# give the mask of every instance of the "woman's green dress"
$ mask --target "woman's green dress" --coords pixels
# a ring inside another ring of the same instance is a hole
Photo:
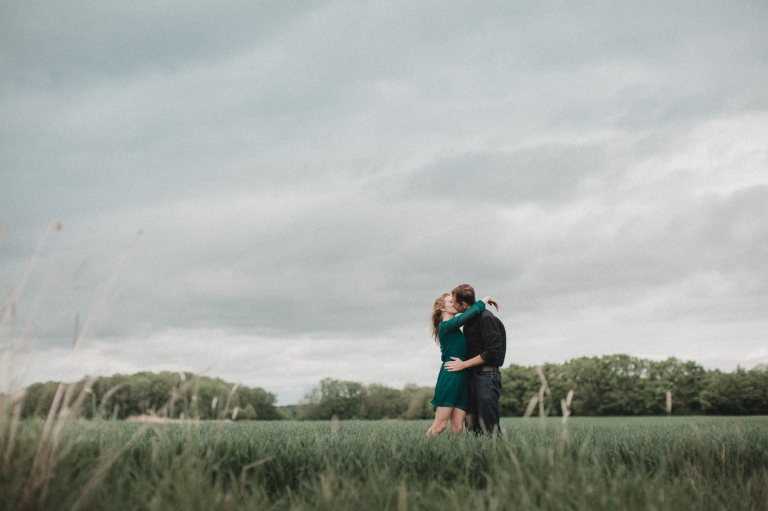
[[[434,408],[439,407],[456,407],[466,412],[468,403],[468,389],[466,371],[454,372],[447,371],[444,366],[445,362],[450,362],[454,356],[464,361],[466,353],[466,339],[460,328],[470,319],[480,314],[485,308],[485,302],[477,301],[465,312],[447,321],[442,322],[439,326],[438,333],[442,355],[442,363],[435,389],[434,397],[431,402]]]

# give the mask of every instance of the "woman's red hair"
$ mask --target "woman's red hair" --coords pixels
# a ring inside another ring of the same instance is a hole
[[[436,342],[439,346],[439,326],[442,321],[442,311],[445,307],[445,299],[451,294],[447,293],[443,293],[443,294],[436,298],[434,302],[433,307],[431,314],[432,334]]]

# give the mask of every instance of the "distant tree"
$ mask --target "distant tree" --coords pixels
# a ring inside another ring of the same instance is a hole
[[[626,355],[621,354],[617,355],[605,356],[599,360],[600,370],[597,385],[600,394],[597,415],[619,415],[623,416],[638,415],[647,415],[649,402],[646,397],[649,390],[648,371],[648,365],[647,361]]]
[[[731,374],[705,370],[693,361],[682,361],[672,357],[662,361],[653,361],[622,354],[599,357],[582,357],[560,364],[545,364],[541,366],[549,388],[544,400],[546,414],[557,415],[562,413],[560,403],[572,389],[574,394],[570,409],[575,416],[621,416],[666,414],[667,391],[672,395],[672,413],[680,415],[701,413],[738,414],[768,414],[768,368],[764,365],[747,372],[740,368]],[[367,386],[354,382],[325,379],[307,397],[307,403],[291,411],[303,419],[330,419],[334,414],[339,418],[377,419],[398,417],[405,419],[431,419],[435,413],[430,401],[433,395],[433,388],[410,385],[401,390],[375,384]],[[501,416],[522,416],[532,396],[538,396],[542,383],[535,366],[525,367],[514,364],[502,369],[503,382],[500,397]]]
[[[532,396],[537,393],[541,384],[534,367],[525,367],[513,364],[502,370],[502,386],[500,396],[500,411],[502,416],[522,416]]]
[[[239,387],[236,392],[238,403],[244,410],[250,406],[253,411],[254,415],[253,419],[266,420],[275,420],[283,418],[283,417],[274,405],[276,398],[274,395],[260,388]]]
[[[739,367],[732,373],[723,373],[718,370],[707,373],[704,388],[699,397],[703,411],[709,414],[728,415],[768,414],[768,372],[759,367],[749,371]]]
[[[674,358],[659,362],[619,354],[590,358],[584,357],[571,360],[562,364],[544,364],[542,367],[552,394],[544,399],[549,414],[561,414],[560,400],[564,398],[570,390],[575,390],[571,410],[574,415],[649,415],[666,413],[666,393],[671,391],[673,398],[673,412],[677,414],[702,413],[699,395],[702,389],[706,371],[694,362],[683,362]],[[536,373],[536,368],[512,365],[502,370],[503,382],[500,400],[502,415],[522,415],[532,396],[538,394],[541,383]]]
[[[252,404],[249,403],[247,406],[238,413],[237,418],[238,421],[243,420],[253,420],[257,419],[257,414],[255,409]]]
[[[301,404],[297,404],[295,405],[284,405],[276,407],[282,415],[284,419],[288,419],[295,420],[303,415],[303,408],[308,405]]]
[[[434,409],[431,403],[434,393],[433,387],[420,387],[413,385],[406,385],[403,390],[404,396],[408,403],[407,408],[401,418],[412,420],[425,419],[430,419],[434,418]]]
[[[561,379],[564,387],[573,388],[574,392],[571,409],[575,415],[588,416],[598,415],[601,411],[602,397],[605,390],[604,382],[610,377],[606,373],[606,366],[596,357],[589,358],[583,357],[568,362],[563,369]]]
[[[365,391],[363,384],[350,381],[343,381],[327,378],[320,381],[320,386],[313,389],[306,397],[309,402],[301,418],[318,420],[329,419],[335,416],[342,420],[346,419],[361,418],[362,405]]]
[[[649,373],[648,377],[651,383],[648,394],[646,409],[649,414],[657,414],[666,413],[666,393],[670,392],[672,396],[672,413],[679,415],[688,415],[702,412],[700,397],[705,382],[706,372],[703,367],[692,361],[684,362],[672,357],[664,361],[659,362],[649,361]]]
[[[43,383],[36,383],[27,387],[25,396],[22,405],[22,417],[45,417],[47,414],[53,402],[54,396],[59,384],[56,382],[50,382]]]
[[[81,416],[120,419],[147,413],[159,413],[172,417],[219,419],[231,416],[233,409],[238,406],[240,419],[274,420],[292,417],[303,419],[329,419],[335,415],[341,419],[430,419],[435,416],[431,403],[434,388],[409,385],[400,390],[377,384],[365,385],[357,382],[325,379],[306,396],[306,403],[292,407],[275,407],[276,396],[263,389],[234,385],[220,379],[175,372],[143,372],[132,375],[116,375],[100,378],[93,382],[80,411]],[[656,415],[666,413],[666,394],[672,394],[672,413],[681,415],[701,413],[728,415],[768,414],[768,366],[762,365],[748,371],[740,367],[734,372],[709,371],[692,361],[682,361],[672,357],[662,361],[652,361],[619,354],[600,357],[577,358],[561,364],[544,364],[542,368],[550,390],[544,402],[548,414],[561,414],[560,402],[570,390],[575,390],[571,410],[574,415]],[[502,416],[522,416],[532,396],[537,395],[541,384],[536,367],[510,366],[502,370],[503,383],[500,398]],[[28,387],[22,405],[22,417],[45,417],[50,410],[59,382],[34,383]],[[74,385],[78,393],[86,383],[85,378]]]
[[[213,378],[186,373],[162,372],[158,374],[143,372],[132,375],[115,375],[97,379],[90,388],[91,399],[86,401],[80,411],[83,417],[89,418],[94,417],[124,419],[130,416],[152,413],[163,413],[167,416],[206,419],[222,418],[231,413],[234,406],[238,406],[244,411],[250,406],[256,420],[272,420],[285,418],[274,405],[276,396],[260,388],[250,388],[239,385],[233,394],[234,385],[217,378]],[[23,407],[23,417],[45,416],[50,408],[58,383],[49,382],[34,384],[28,387]],[[75,384],[78,392],[85,383],[85,379]]]
[[[407,410],[408,406],[408,399],[401,390],[388,387],[383,385],[371,384],[366,389],[363,395],[362,407],[361,414],[363,418],[373,420],[397,418],[404,414]]]
[[[431,387],[418,387],[414,385],[406,385],[403,391],[377,384],[366,386],[356,382],[334,380],[327,377],[305,397],[305,403],[296,407],[295,411],[299,419],[314,420],[326,420],[335,416],[341,419],[363,419],[376,420],[388,418],[419,419],[430,418],[435,415],[430,401],[434,392]]]

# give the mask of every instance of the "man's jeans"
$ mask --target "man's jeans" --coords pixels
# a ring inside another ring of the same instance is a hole
[[[502,382],[501,374],[497,372],[482,372],[474,373],[470,372],[468,376],[469,388],[469,400],[466,421],[468,431],[475,433],[483,432],[496,435],[499,431],[499,418],[500,414],[499,399]]]

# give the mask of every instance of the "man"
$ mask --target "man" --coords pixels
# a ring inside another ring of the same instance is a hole
[[[466,360],[462,361],[452,356],[453,361],[444,363],[445,368],[452,372],[468,369],[469,399],[466,420],[467,430],[474,433],[482,432],[496,435],[499,430],[499,397],[502,383],[500,369],[504,362],[506,351],[506,333],[503,324],[493,313],[486,309],[478,316],[469,320],[464,326],[464,333],[467,339]],[[454,304],[458,312],[464,312],[476,302],[474,289],[467,283],[455,288],[452,292]]]

